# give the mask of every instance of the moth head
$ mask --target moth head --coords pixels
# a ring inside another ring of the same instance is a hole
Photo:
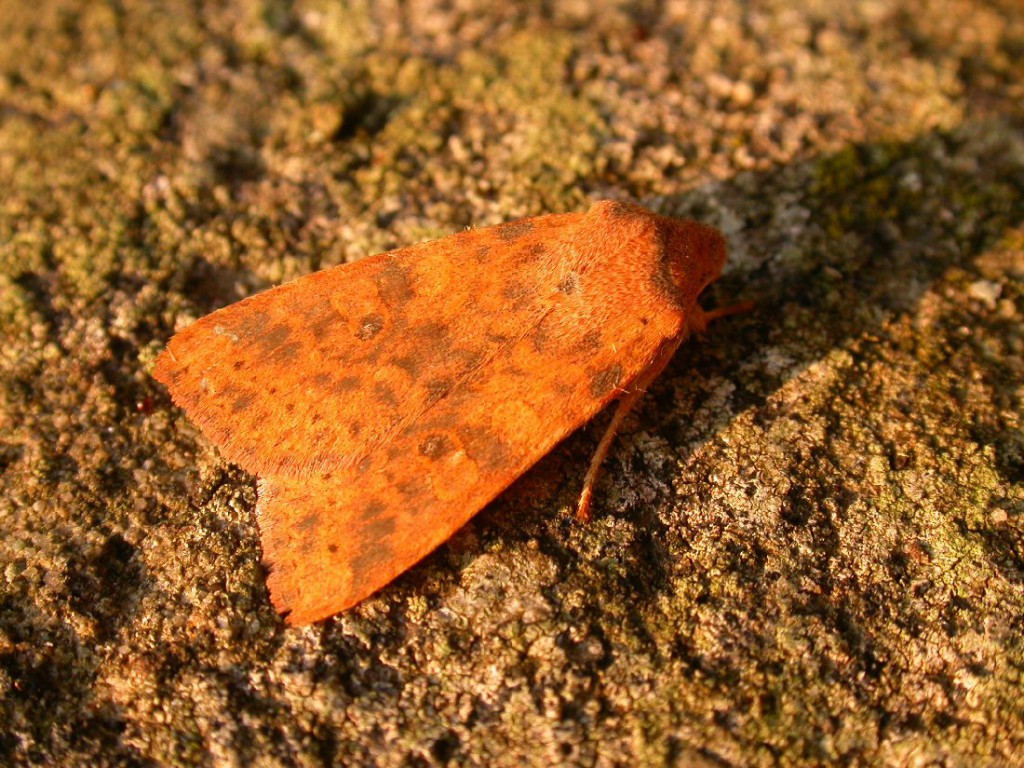
[[[725,238],[720,231],[713,227],[689,220],[672,219],[659,216],[658,223],[663,245],[663,262],[668,274],[668,280],[677,302],[685,309],[691,308],[705,288],[719,277],[726,261],[727,255]]]
[[[589,246],[605,250],[609,241],[632,254],[632,262],[643,274],[659,297],[688,315],[692,313],[699,295],[708,285],[719,277],[726,260],[726,243],[721,231],[695,221],[665,217],[634,204],[620,201],[601,201],[594,204],[588,213],[584,236]]]

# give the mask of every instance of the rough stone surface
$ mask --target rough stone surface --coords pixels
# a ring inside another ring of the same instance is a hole
[[[1017,0],[789,0],[525,4],[244,0],[204,3],[0,1],[0,763],[224,765],[894,765],[1024,765],[1024,11]],[[593,426],[570,439],[433,556],[354,611],[310,628],[286,630],[268,605],[254,520],[254,479],[223,462],[146,372],[170,333],[214,309],[286,278],[429,237],[540,212],[577,210],[598,197],[624,198],[721,226],[730,239],[732,263],[708,304],[755,299],[756,312],[723,321],[680,354],[643,402],[609,459],[589,527],[567,516],[600,431]]]

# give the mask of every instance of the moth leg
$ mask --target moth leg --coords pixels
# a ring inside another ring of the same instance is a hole
[[[695,305],[689,317],[686,330],[678,337],[667,341],[648,368],[637,378],[619,401],[615,412],[595,452],[585,477],[576,515],[580,521],[589,521],[593,492],[601,466],[624,419],[635,406],[648,387],[664,369],[688,333],[702,333],[708,322],[722,318],[751,311],[756,307],[754,302],[748,301],[707,311]]]
[[[647,369],[636,379],[618,402],[615,412],[593,456],[584,480],[576,514],[577,519],[584,522],[589,520],[594,487],[601,467],[611,447],[613,441],[623,421],[641,398],[648,387],[664,369],[684,339],[686,334],[681,334],[678,338],[667,341]]]
[[[584,522],[589,520],[593,489],[600,469],[622,422],[644,393],[643,389],[633,389],[618,402],[615,412],[593,456],[584,480],[583,487],[578,504],[576,515],[577,519]]]
[[[723,318],[752,311],[757,305],[752,301],[747,301],[706,311],[696,304],[686,319],[689,332],[697,334],[703,333],[710,322]]]
[[[703,312],[703,318],[706,323],[722,318],[745,313],[752,311],[756,306],[755,301],[746,301],[730,305]]]

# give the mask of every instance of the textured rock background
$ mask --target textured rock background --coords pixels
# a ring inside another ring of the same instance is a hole
[[[627,3],[418,3],[245,0],[199,3],[0,1],[0,761],[24,764],[485,765],[1024,765],[1024,331],[1024,12],[1017,0],[856,0]],[[254,480],[222,461],[146,372],[170,333],[213,309],[283,280],[402,244],[531,214],[576,209],[609,195],[720,225],[730,238],[732,263],[707,304],[756,299],[757,312],[725,321],[682,351],[636,413],[607,463],[591,526],[568,517],[600,425],[574,436],[425,562],[353,612],[310,628],[286,630],[267,604],[253,514]]]

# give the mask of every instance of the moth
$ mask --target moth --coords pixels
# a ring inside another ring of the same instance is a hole
[[[727,257],[724,236],[709,225],[664,217],[637,205],[602,200],[583,213],[546,215],[461,233],[317,272],[222,308],[176,334],[155,362],[154,375],[228,460],[259,477],[257,513],[271,602],[291,625],[316,621],[355,605],[425,557],[562,440],[615,400],[619,402],[585,476],[577,514],[587,519],[598,470],[623,419],[686,338],[711,320],[744,307],[703,312],[697,296],[719,276]]]

